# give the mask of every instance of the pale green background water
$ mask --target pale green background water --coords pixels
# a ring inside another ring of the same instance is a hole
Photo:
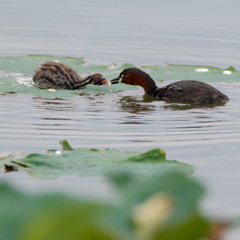
[[[162,1],[152,0],[146,1],[140,0],[136,1],[132,0],[112,1],[108,0],[98,1],[94,0],[84,1],[44,0],[40,1],[24,0],[0,0],[0,55],[46,54],[59,55],[68,55],[85,58],[96,63],[111,62],[130,62],[134,64],[164,64],[165,60],[171,63],[177,63],[213,65],[224,68],[232,65],[240,69],[239,53],[240,49],[240,44],[239,24],[240,20],[239,11],[239,1],[235,0],[228,1],[224,0],[188,0],[178,1],[174,0]]]
[[[174,159],[192,164],[196,170],[195,175],[200,177],[209,187],[209,196],[204,204],[205,209],[213,214],[228,216],[240,215],[240,181],[239,177],[240,161],[240,120],[239,101],[240,83],[212,83],[232,99],[226,106],[219,107],[182,110],[173,105],[158,101],[144,102],[142,89],[134,91],[130,90],[111,95],[103,94],[97,96],[85,95],[70,99],[50,100],[29,95],[13,94],[0,94],[0,155],[14,151],[31,152],[42,152],[48,148],[59,148],[58,141],[66,138],[74,147],[115,148],[122,150],[144,151],[154,147],[160,147],[167,151],[168,159]],[[0,3],[0,56],[36,54],[47,54],[63,56],[84,57],[88,63],[102,64],[115,62],[119,64],[125,62],[151,65],[158,64],[163,65],[165,60],[171,63],[202,64],[225,68],[231,65],[240,71],[239,54],[240,50],[239,13],[240,1],[177,1],[173,0],[169,1],[55,1],[2,1]],[[99,196],[110,192],[101,180],[88,180],[74,178],[54,182],[30,180],[18,175],[7,174],[0,177],[11,179],[17,184],[28,189],[52,188],[79,189],[84,192],[86,187]],[[239,239],[239,233],[230,232],[227,239]],[[163,86],[166,82],[157,84]]]

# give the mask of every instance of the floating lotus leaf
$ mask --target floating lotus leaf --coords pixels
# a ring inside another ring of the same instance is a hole
[[[48,150],[48,154],[41,154],[33,153],[26,156],[25,158],[14,160],[14,156],[10,156],[0,161],[0,166],[4,167],[4,165],[17,167],[23,171],[27,172],[30,175],[39,178],[56,178],[65,175],[74,175],[82,177],[89,176],[104,176],[119,171],[127,171],[136,176],[149,176],[155,174],[157,175],[167,171],[177,171],[189,175],[195,170],[190,164],[182,163],[176,161],[166,160],[164,151],[157,148],[148,151],[142,154],[138,152],[120,151],[107,149],[103,150],[78,148],[80,149],[72,149],[66,140],[60,142],[62,145],[64,150],[71,150],[69,151]]]
[[[158,80],[196,80],[204,82],[240,82],[240,72],[235,70],[234,68],[230,66],[229,68],[223,69],[218,68],[210,66],[194,65],[178,65],[168,64],[165,66],[144,66],[140,67],[144,70],[147,70],[153,79]]]
[[[58,61],[66,64],[78,71],[79,74],[83,77],[90,74],[98,72],[104,75],[108,79],[115,78],[125,68],[133,67],[135,66],[129,63],[124,63],[119,66],[115,64],[101,65],[94,64],[90,65],[86,63],[83,59],[79,58],[64,57],[40,55],[27,55],[29,56],[9,57],[0,57],[0,92],[12,92],[26,94],[30,94],[46,98],[70,98],[80,94],[81,93],[92,94],[103,93],[111,94],[117,91],[122,91],[132,89],[136,89],[136,87],[124,84],[118,84],[112,85],[113,92],[111,93],[106,85],[99,86],[89,85],[86,88],[78,90],[57,90],[54,92],[50,92],[46,89],[40,89],[34,86],[32,79],[33,71],[42,63],[48,61]],[[207,82],[240,82],[240,72],[231,67],[224,69],[209,66],[179,65],[168,64],[165,66],[140,66],[140,68],[148,72],[156,81],[161,80],[161,81],[170,80],[185,80],[189,79]]]

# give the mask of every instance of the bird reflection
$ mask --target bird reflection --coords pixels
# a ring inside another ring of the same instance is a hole
[[[139,99],[139,97],[127,96],[125,96],[119,99],[118,103],[120,103],[120,107],[123,112],[127,112],[136,114],[139,113],[147,112],[151,112],[155,111],[156,106],[152,104],[151,104],[154,100],[155,98],[152,97],[147,95],[141,96],[142,98],[143,99]]]
[[[9,92],[4,92],[0,93],[0,96],[12,95],[16,95],[18,93],[11,91]]]
[[[70,109],[73,108],[72,103],[71,105],[70,99],[57,98],[49,99],[41,97],[35,96],[32,97],[33,101],[37,103],[37,107],[43,109],[53,111],[65,111]]]
[[[182,103],[171,101],[165,101],[166,104],[163,107],[162,105],[162,109],[169,109],[174,111],[178,111],[196,109],[213,109],[213,108],[226,105],[226,103],[219,102],[217,103],[209,104],[205,104],[187,103]]]
[[[71,111],[75,109],[80,109],[84,108],[85,111],[100,111],[108,105],[117,105],[120,111],[133,114],[138,114],[155,112],[157,109],[164,110],[182,111],[186,110],[197,109],[211,109],[222,106],[226,105],[226,103],[203,104],[189,103],[184,103],[173,101],[157,99],[149,95],[140,95],[132,96],[128,95],[126,96],[122,96],[119,94],[117,98],[113,98],[107,94],[100,93],[93,95],[92,94],[80,93],[78,99],[74,98],[59,98],[49,99],[36,96],[32,96],[33,100],[38,103],[37,107],[42,108],[53,111]],[[7,93],[10,94],[15,94],[13,93]]]
[[[53,111],[67,111],[65,112],[74,111],[79,111],[80,109],[91,112],[92,111],[97,111],[103,108],[106,104],[103,104],[108,100],[103,97],[107,94],[98,94],[94,95],[90,94],[81,93],[80,92],[79,97],[72,98],[53,98],[51,99],[35,96],[32,97],[35,103],[36,101],[37,103],[37,107],[43,109]]]
[[[173,101],[166,101],[154,98],[154,97],[147,95],[143,95],[145,96],[141,96],[142,98],[131,96],[125,96],[119,99],[118,103],[120,103],[120,107],[123,112],[128,112],[133,114],[148,112],[154,112],[159,106],[161,110],[166,110],[181,111],[195,109],[212,109],[217,107],[226,105],[226,103],[203,104],[189,103],[184,103]]]

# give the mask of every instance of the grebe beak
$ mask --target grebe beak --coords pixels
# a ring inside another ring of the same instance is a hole
[[[122,78],[121,77],[117,77],[117,78],[111,80],[112,85],[113,84],[117,84],[121,82],[122,80]]]
[[[103,84],[107,84],[108,87],[110,92],[112,92],[111,87],[111,81],[110,81],[106,79],[105,79],[100,82]]]
[[[106,79],[103,79],[101,82],[101,84],[105,85],[103,84],[108,84],[110,81]]]

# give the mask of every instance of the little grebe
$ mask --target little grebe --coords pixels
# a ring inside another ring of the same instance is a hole
[[[35,70],[33,77],[33,80],[36,86],[43,89],[49,88],[60,89],[67,89],[72,90],[76,89],[83,88],[88,84],[92,84],[97,85],[107,84],[108,80],[105,79],[101,74],[97,73],[88,76],[84,78],[83,78],[74,70],[68,66],[62,63],[56,62],[45,62]]]
[[[122,82],[123,83],[133,85],[137,85],[143,87],[145,93],[154,97],[159,98],[165,100],[170,100],[188,102],[193,102],[203,104],[201,103],[205,103],[228,102],[229,98],[218,90],[208,84],[199,81],[191,80],[185,80],[172,83],[164,87],[160,88],[157,87],[155,82],[148,74],[141,70],[137,68],[129,68],[124,70],[123,70],[117,78],[111,80],[111,83],[114,84]]]

